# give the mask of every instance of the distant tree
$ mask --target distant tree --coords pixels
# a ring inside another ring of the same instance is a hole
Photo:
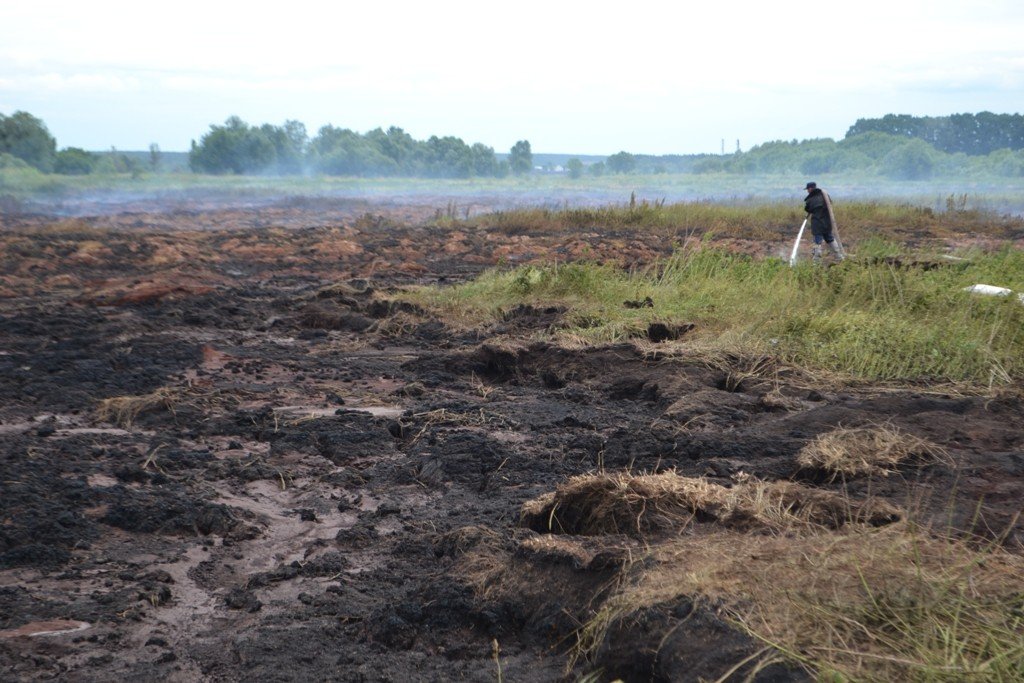
[[[605,162],[601,161],[590,165],[588,168],[589,173],[595,177],[599,177],[604,175],[606,170],[606,166]]]
[[[195,171],[217,174],[231,173],[238,174],[259,173],[274,165],[276,158],[276,150],[274,142],[266,131],[250,126],[236,116],[229,117],[223,126],[211,125],[210,131],[203,136],[198,145],[193,141],[189,156],[190,167]]]
[[[70,147],[59,151],[56,155],[54,165],[54,172],[64,175],[86,175],[92,173],[96,166],[98,159],[97,155],[75,147]]]
[[[606,163],[609,171],[620,174],[630,173],[636,168],[636,161],[634,155],[624,151],[612,155],[607,158]]]
[[[1024,149],[1024,114],[996,114],[985,111],[977,114],[968,113],[937,117],[920,117],[890,114],[874,119],[860,119],[847,131],[847,137],[873,132],[924,140],[938,150],[949,153],[963,152],[970,155],[984,155],[999,149]]]
[[[150,171],[155,172],[159,170],[161,159],[161,151],[159,146],[156,142],[149,145],[149,163]]]
[[[498,175],[498,162],[493,148],[480,143],[476,143],[471,146],[470,150],[472,173],[476,176],[494,176]]]
[[[898,179],[915,180],[926,179],[932,176],[935,166],[935,149],[922,140],[914,139],[889,153],[881,162],[881,169],[884,174],[892,178]]]
[[[26,162],[41,171],[48,172],[52,170],[56,155],[56,141],[41,120],[24,111],[17,111],[10,116],[0,115],[0,153],[7,153]]]
[[[142,164],[134,158],[129,157],[112,146],[109,152],[99,156],[94,167],[94,172],[113,174],[123,174],[130,173],[133,177],[137,177],[141,174],[142,168]]]
[[[306,150],[309,141],[305,125],[298,121],[288,120],[281,126],[274,126],[270,124],[263,124],[258,130],[274,146],[274,170],[279,173],[288,174],[300,173],[304,169]]]
[[[425,173],[431,177],[450,177],[465,178],[471,176],[473,172],[473,151],[461,138],[450,136],[441,137],[431,136],[426,142],[423,154],[425,163],[424,168]]]
[[[1001,149],[993,152],[986,156],[986,170],[997,175],[1007,177],[1020,177],[1024,176],[1024,151],[1015,151],[1007,149]]]
[[[19,170],[32,169],[33,167],[23,160],[5,152],[0,152],[0,169],[15,169]]]
[[[352,130],[326,125],[321,128],[309,144],[310,154],[318,170],[329,175],[376,176],[394,175],[398,168],[398,164],[379,150],[372,140]]]
[[[509,163],[512,173],[518,175],[531,172],[533,169],[533,157],[531,147],[529,141],[525,140],[515,142],[510,151]]]
[[[848,136],[837,143],[840,149],[860,152],[873,160],[880,160],[888,154],[906,143],[906,138],[893,134],[874,131]]]
[[[566,167],[570,178],[574,179],[578,179],[582,177],[584,169],[584,166],[581,160],[577,158],[569,158],[566,163]]]

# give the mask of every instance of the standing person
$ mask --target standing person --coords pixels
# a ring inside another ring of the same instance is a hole
[[[844,261],[845,255],[834,235],[835,220],[830,197],[825,191],[817,187],[816,182],[808,182],[805,187],[807,194],[805,201],[805,210],[810,216],[812,233],[814,244],[812,254],[815,263],[820,263],[822,256],[822,242],[827,244],[837,261]]]

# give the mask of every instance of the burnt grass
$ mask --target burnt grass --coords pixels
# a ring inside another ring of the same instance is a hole
[[[760,647],[699,601],[657,606],[616,624],[593,662],[567,672],[568,652],[614,573],[614,563],[573,564],[560,557],[515,550],[532,532],[519,526],[520,505],[576,474],[598,470],[675,471],[727,484],[739,471],[765,479],[794,479],[857,496],[877,496],[928,519],[993,537],[1019,552],[1024,530],[1012,524],[1024,494],[1024,409],[1014,395],[965,396],[914,389],[816,387],[788,374],[734,381],[743,359],[732,368],[658,350],[667,335],[654,328],[649,343],[573,349],[534,340],[535,333],[557,325],[563,310],[522,307],[473,330],[455,330],[401,299],[400,284],[460,281],[502,258],[543,260],[570,255],[581,235],[545,236],[532,242],[494,230],[468,235],[425,224],[332,215],[314,204],[272,212],[288,229],[259,224],[259,210],[137,214],[51,225],[39,215],[8,220],[3,234],[0,331],[0,631],[51,619],[83,620],[91,626],[78,633],[47,637],[0,637],[0,672],[4,680],[297,680],[380,681],[496,680],[495,640],[504,681],[572,680],[592,666],[627,680],[713,680]],[[951,459],[885,477],[838,480],[796,467],[796,452],[823,431],[885,422],[945,447]],[[461,553],[484,538],[549,590],[484,594],[461,570]],[[629,266],[664,254],[664,238],[619,234],[594,250]],[[166,392],[120,423],[102,422],[97,409],[104,399]],[[755,680],[806,680],[805,673],[775,665]]]

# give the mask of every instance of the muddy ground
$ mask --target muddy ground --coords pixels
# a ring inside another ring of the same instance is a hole
[[[594,660],[566,669],[577,628],[593,613],[618,569],[598,550],[583,557],[536,550],[542,533],[520,525],[520,507],[573,475],[594,470],[653,472],[671,469],[728,484],[739,471],[765,479],[791,479],[858,497],[874,496],[997,538],[1019,553],[1024,529],[1012,525],[1024,495],[1024,408],[1013,390],[982,397],[913,389],[812,387],[795,371],[757,372],[743,358],[710,363],[689,356],[661,332],[638,343],[577,350],[535,340],[540,332],[558,327],[561,310],[518,308],[492,323],[458,331],[401,299],[401,285],[461,281],[494,264],[588,257],[642,265],[670,252],[672,240],[646,233],[517,234],[515,230],[467,233],[431,225],[429,209],[309,201],[265,208],[157,211],[60,220],[39,215],[4,217],[0,254],[0,679],[102,681],[497,680],[516,681],[572,680],[598,667],[598,680],[714,680],[758,648],[709,605],[673,604],[619,626]],[[795,453],[823,431],[886,422],[947,448],[951,459],[876,479],[832,480],[797,468]],[[516,595],[479,589],[463,557],[486,540],[539,589]],[[807,680],[803,672],[776,666],[757,674],[760,681]]]

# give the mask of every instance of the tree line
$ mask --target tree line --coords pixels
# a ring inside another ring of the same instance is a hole
[[[112,148],[109,153],[99,154],[75,147],[68,147],[58,150],[55,140],[42,120],[26,112],[18,111],[9,116],[0,113],[0,168],[31,168],[44,173],[55,173],[65,175],[86,175],[94,172],[139,174],[144,170],[156,170],[159,163],[159,146],[150,145],[150,157],[148,165]]]
[[[888,114],[880,118],[858,119],[848,131],[845,137],[851,137],[871,132],[924,140],[938,150],[948,153],[964,153],[968,155],[986,155],[1000,149],[1019,150],[1024,149],[1024,114],[996,114],[986,111],[976,114],[966,113],[935,117]]]
[[[997,149],[984,155],[969,155],[963,152],[947,153],[921,139],[881,132],[872,131],[848,136],[838,141],[829,138],[768,142],[734,154],[704,157],[693,164],[693,173],[765,174],[797,173],[808,176],[819,176],[831,173],[868,174],[899,180],[921,180],[939,176],[981,177],[987,176],[1024,177],[1024,150]]]
[[[287,121],[281,126],[267,124],[252,126],[233,115],[222,125],[212,125],[209,131],[191,145],[188,163],[193,172],[215,174],[293,174],[314,173],[350,176],[414,176],[443,178],[494,177],[528,173],[533,170],[533,156],[529,140],[522,140],[513,145],[506,159],[499,159],[491,147],[478,143],[469,146],[461,138],[449,136],[417,140],[400,128],[375,129],[364,134],[331,125],[324,126],[311,139],[301,121]],[[9,116],[0,113],[0,168],[31,168],[44,173],[82,175],[95,172],[130,173],[159,170],[161,152],[156,144],[151,145],[148,159],[143,161],[112,149],[110,153],[99,154],[74,147],[58,150],[55,139],[42,120],[26,112],[18,111]]]
[[[571,157],[558,169],[572,178],[609,173],[666,173],[795,174],[818,176],[831,173],[870,174],[897,179],[925,179],[935,176],[1024,177],[1024,116],[985,113],[936,117],[888,115],[879,119],[859,119],[841,141],[830,138],[767,142],[733,154],[711,155],[635,155],[622,150],[590,165]],[[399,127],[379,128],[363,133],[326,124],[311,138],[302,122],[292,120],[280,125],[250,125],[234,115],[193,142],[188,157],[190,168],[200,174],[315,174],[345,176],[392,176],[446,178],[497,177],[530,173],[534,167],[530,141],[518,141],[501,160],[491,147],[449,136],[417,140]],[[154,143],[146,153],[127,155],[116,150],[100,154],[73,147],[60,148],[42,120],[20,110],[9,116],[0,113],[0,169],[26,169],[71,175],[96,172],[136,174],[160,170],[161,151]]]
[[[502,177],[510,173],[523,174],[533,170],[532,153],[529,140],[518,141],[511,149],[507,160],[499,160],[493,148],[480,143],[469,145],[460,138],[432,136],[426,140],[417,140],[399,127],[378,128],[362,134],[350,129],[325,125],[311,138],[301,122],[290,120],[279,126],[268,124],[253,127],[234,115],[222,125],[212,125],[209,131],[190,146],[189,163],[193,171],[214,174],[257,174],[261,173],[294,174],[310,172],[338,176],[412,176],[438,178]]]

